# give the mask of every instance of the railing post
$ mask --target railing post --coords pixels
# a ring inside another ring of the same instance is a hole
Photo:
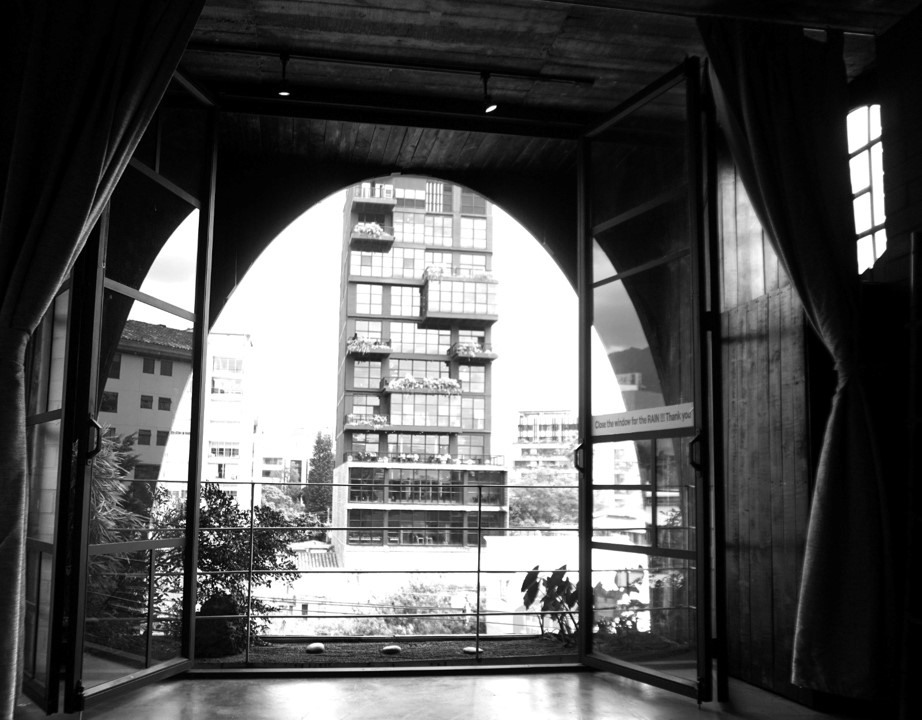
[[[475,622],[476,620],[475,635],[475,658],[478,663],[481,661],[480,638],[481,596],[481,561],[482,539],[482,485],[478,485],[477,541],[477,566],[476,579],[477,585]]]
[[[255,520],[255,484],[251,478],[250,486],[251,488],[249,506],[250,504],[249,549],[249,558],[247,576],[247,597],[246,620],[246,635],[245,662],[249,665],[250,659],[251,636],[252,624],[252,579],[254,559],[254,538],[255,534],[254,530]]]

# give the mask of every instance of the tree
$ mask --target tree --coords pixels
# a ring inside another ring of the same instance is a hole
[[[578,522],[578,493],[572,477],[546,470],[542,470],[535,473],[534,477],[521,482],[533,487],[516,488],[510,489],[509,523],[511,527],[548,527],[557,525],[576,526]]]
[[[278,581],[289,584],[298,578],[291,543],[308,540],[316,531],[317,519],[303,513],[289,519],[280,511],[268,506],[256,506],[251,513],[241,508],[234,497],[214,483],[207,483],[202,487],[199,517],[197,604],[207,611],[206,605],[222,600],[222,606],[234,608],[231,612],[223,611],[215,614],[244,614],[250,609],[249,625],[243,620],[198,622],[196,630],[196,653],[200,656],[210,656],[209,649],[199,644],[200,636],[222,635],[231,637],[237,651],[244,647],[248,631],[255,637],[268,625],[268,614],[278,611],[276,607],[251,594],[252,589],[270,586]],[[166,577],[172,578],[173,586],[165,594],[178,600],[183,554],[178,550],[161,558],[162,567]],[[158,519],[158,526],[165,530],[184,527],[186,520],[186,503],[174,502]],[[205,633],[209,626],[219,632]],[[255,532],[250,533],[251,519]]]
[[[334,458],[332,447],[332,441],[330,435],[318,432],[315,439],[308,477],[308,483],[304,488],[302,497],[306,510],[310,513],[314,513],[324,521],[328,521],[329,510],[332,504],[332,489]]]
[[[104,427],[99,452],[92,460],[92,481],[90,487],[90,511],[88,515],[88,541],[91,546],[146,539],[149,527],[143,504],[139,502],[128,476],[131,470],[137,463],[138,456],[132,453],[134,438],[115,435]],[[137,572],[136,557],[129,553],[108,553],[91,554],[87,559],[86,596],[87,636],[93,642],[129,651],[138,650],[139,637],[136,624],[124,622],[125,617],[142,615],[145,611],[147,586],[144,573]]]

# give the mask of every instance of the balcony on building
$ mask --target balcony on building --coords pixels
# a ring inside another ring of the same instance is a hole
[[[346,342],[346,355],[361,359],[380,359],[388,356],[392,353],[392,348],[390,340],[374,338],[366,338],[355,335]]]
[[[474,268],[449,267],[430,267],[425,270],[421,291],[419,328],[449,328],[454,326],[464,329],[478,329],[492,326],[498,319],[496,297],[497,282],[489,272]]]
[[[386,394],[399,393],[424,394],[457,395],[461,393],[461,386],[459,381],[453,378],[437,377],[416,377],[407,375],[400,377],[388,377],[382,378],[380,385],[381,390]]]
[[[375,431],[385,429],[390,429],[389,419],[387,415],[373,414],[348,413],[344,419],[344,430],[367,431]]]
[[[444,466],[482,466],[505,467],[505,455],[452,455],[448,453],[440,454],[410,453],[384,453],[364,451],[352,451],[343,453],[343,461],[349,463],[373,463],[393,465],[400,464]]]
[[[396,206],[396,199],[393,185],[386,183],[364,182],[353,187],[353,210],[357,212],[385,210]]]
[[[497,358],[497,354],[493,351],[492,346],[488,344],[455,342],[450,348],[448,353],[450,358],[468,364],[485,364],[491,362]]]
[[[463,469],[354,466],[349,469],[349,504],[375,504],[425,507],[435,505],[504,507],[507,501],[505,472],[501,470],[485,470]]]
[[[391,250],[394,243],[393,227],[383,226],[376,222],[359,222],[354,225],[350,234],[350,248],[355,251],[378,252],[385,253]]]
[[[452,420],[450,424],[439,424],[430,420],[423,424],[415,424],[395,423],[389,416],[381,415],[367,415],[352,413],[345,415],[344,422],[344,431],[369,432],[387,431],[402,433],[412,433],[437,430],[439,432],[447,434],[461,434],[464,430],[459,417]]]

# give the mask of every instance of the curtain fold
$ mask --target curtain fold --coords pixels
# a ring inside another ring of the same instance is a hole
[[[825,42],[805,38],[802,29],[739,21],[701,18],[698,22],[710,61],[710,71],[718,117],[752,203],[813,324],[836,364],[837,385],[826,427],[811,504],[796,621],[792,678],[793,684],[846,697],[871,698],[880,693],[885,674],[886,618],[888,578],[884,489],[861,368],[856,247],[847,154],[846,117],[849,108],[841,39],[833,35]]]
[[[0,83],[0,262],[0,606],[0,688],[3,717],[12,717],[18,691],[22,634],[28,472],[26,455],[23,359],[26,340],[44,314],[106,204],[163,95],[193,29],[205,0],[82,0],[63,3],[50,0],[13,0],[5,10],[6,22],[0,36],[4,73]]]

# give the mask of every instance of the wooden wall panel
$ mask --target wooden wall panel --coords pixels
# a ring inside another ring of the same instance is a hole
[[[808,701],[808,695],[789,684],[796,605],[807,518],[809,480],[803,310],[760,225],[732,164],[724,161],[718,184],[720,216],[722,365],[726,496],[727,646],[731,675],[797,700]]]

